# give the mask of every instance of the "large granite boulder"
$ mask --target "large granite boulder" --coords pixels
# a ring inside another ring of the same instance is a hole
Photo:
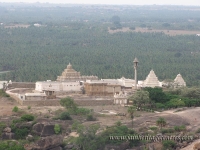
[[[10,127],[6,127],[3,131],[2,138],[4,140],[11,140],[15,138],[15,134],[11,132],[11,128]]]
[[[51,123],[45,122],[41,123],[36,123],[33,127],[32,129],[33,133],[34,133],[42,137],[50,136],[55,134],[54,127],[56,125]]]
[[[54,135],[52,136],[42,137],[41,139],[34,144],[32,145],[27,146],[26,149],[27,150],[61,150],[63,149],[59,146],[62,144],[63,140],[63,136],[59,135]]]
[[[105,150],[112,150],[110,149],[117,150],[125,150],[129,148],[129,142],[124,142],[119,145],[106,145],[104,149]]]
[[[196,143],[193,148],[193,150],[200,150],[200,142],[198,143]]]
[[[56,147],[48,150],[63,150],[62,147],[58,146],[60,147]]]
[[[10,133],[5,132],[5,133],[2,134],[2,139],[5,140],[11,140],[15,138],[15,134],[10,132]]]
[[[3,132],[10,133],[11,132],[11,128],[10,127],[6,127],[3,131]]]
[[[21,129],[26,128],[30,129],[32,127],[33,121],[31,121],[29,122],[18,123],[17,122],[16,127]]]

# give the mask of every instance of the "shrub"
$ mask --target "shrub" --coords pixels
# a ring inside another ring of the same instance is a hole
[[[56,134],[59,134],[61,130],[59,124],[55,124],[54,129],[54,130]]]
[[[165,108],[165,105],[161,103],[156,103],[156,107],[157,109],[161,109]]]
[[[118,121],[114,124],[117,126],[121,126],[122,125],[121,121]]]
[[[59,119],[64,120],[71,120],[72,119],[69,113],[67,112],[62,112],[59,117]]]
[[[198,128],[196,132],[196,133],[200,133],[200,128]]]
[[[183,131],[187,130],[185,129],[187,128],[183,125],[181,126],[174,126],[174,130],[178,132]]]
[[[24,114],[21,118],[22,121],[33,121],[34,120],[34,116],[30,114]]]
[[[11,110],[14,112],[18,112],[19,110],[20,109],[16,106]]]
[[[79,131],[83,129],[84,128],[82,124],[80,122],[76,121],[72,124],[72,128],[71,129],[75,131]]]
[[[151,127],[149,127],[149,129],[154,131],[158,129],[157,127],[153,126]]]
[[[27,128],[19,129],[21,128],[16,128],[15,133],[15,138],[18,139],[26,139],[24,138],[28,135],[29,131]]]
[[[163,127],[167,124],[164,118],[160,117],[156,122],[157,125],[160,126],[161,130],[162,128]]]
[[[10,95],[9,95],[2,89],[0,89],[0,97],[10,97]]]
[[[29,109],[31,109],[31,106],[26,107]]]
[[[3,122],[0,122],[0,138],[3,130],[6,126],[7,125]]]
[[[0,142],[0,150],[25,150],[23,146],[23,145],[17,143],[19,142],[13,141],[7,141],[5,142]]]
[[[164,149],[173,150],[174,150],[174,149],[176,145],[177,144],[173,141],[169,141],[171,140],[167,141],[164,141],[162,142],[163,146]]]
[[[90,121],[95,121],[96,119],[92,114],[88,114],[87,117],[87,119],[85,120]]]
[[[174,133],[176,131],[172,128],[167,128],[169,129],[162,129],[161,132],[162,134],[169,133]]]
[[[77,108],[75,114],[78,115],[86,115],[90,113],[90,110],[86,108]]]

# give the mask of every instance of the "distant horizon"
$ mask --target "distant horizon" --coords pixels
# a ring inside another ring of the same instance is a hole
[[[41,3],[58,4],[88,4],[95,5],[93,4],[100,5],[171,5],[188,6],[200,6],[200,0],[184,0],[186,1],[179,0],[173,1],[175,0],[150,0],[146,1],[136,0],[133,2],[134,1],[124,0],[117,0],[119,1],[109,0],[111,1],[103,0],[99,1],[99,0],[64,0],[0,0],[0,3]]]

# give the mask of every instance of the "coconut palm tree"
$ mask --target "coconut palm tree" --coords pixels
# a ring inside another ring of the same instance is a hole
[[[166,124],[166,122],[164,118],[160,117],[156,122],[156,123],[162,130],[162,126],[163,128]]]

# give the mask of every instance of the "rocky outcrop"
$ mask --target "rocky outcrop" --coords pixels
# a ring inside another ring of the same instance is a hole
[[[3,132],[10,133],[11,132],[11,128],[10,127],[6,127],[3,131]]]
[[[55,134],[54,127],[56,125],[51,123],[45,122],[41,123],[38,123],[34,125],[32,129],[33,133],[38,135],[42,137],[50,136]]]
[[[125,150],[129,148],[129,142],[125,142],[123,143],[119,144],[121,145],[106,145],[104,149],[105,150],[111,150],[109,149],[117,150]]]
[[[15,134],[13,133],[6,133],[6,132],[2,134],[2,139],[5,140],[10,140],[15,138]]]
[[[33,121],[31,121],[29,122],[18,123],[17,122],[16,127],[21,129],[26,128],[30,129],[32,127]]]
[[[198,143],[196,143],[193,148],[193,150],[200,150],[200,142]]]
[[[63,150],[62,147],[58,146],[60,147],[56,147],[48,150]]]
[[[55,135],[51,136],[43,137],[41,139],[34,144],[32,145],[30,145],[24,148],[27,150],[61,150],[63,149],[59,146],[62,144],[63,140],[63,136],[59,135]]]
[[[10,140],[15,138],[15,134],[11,132],[11,128],[7,127],[3,130],[2,139],[5,140]]]

